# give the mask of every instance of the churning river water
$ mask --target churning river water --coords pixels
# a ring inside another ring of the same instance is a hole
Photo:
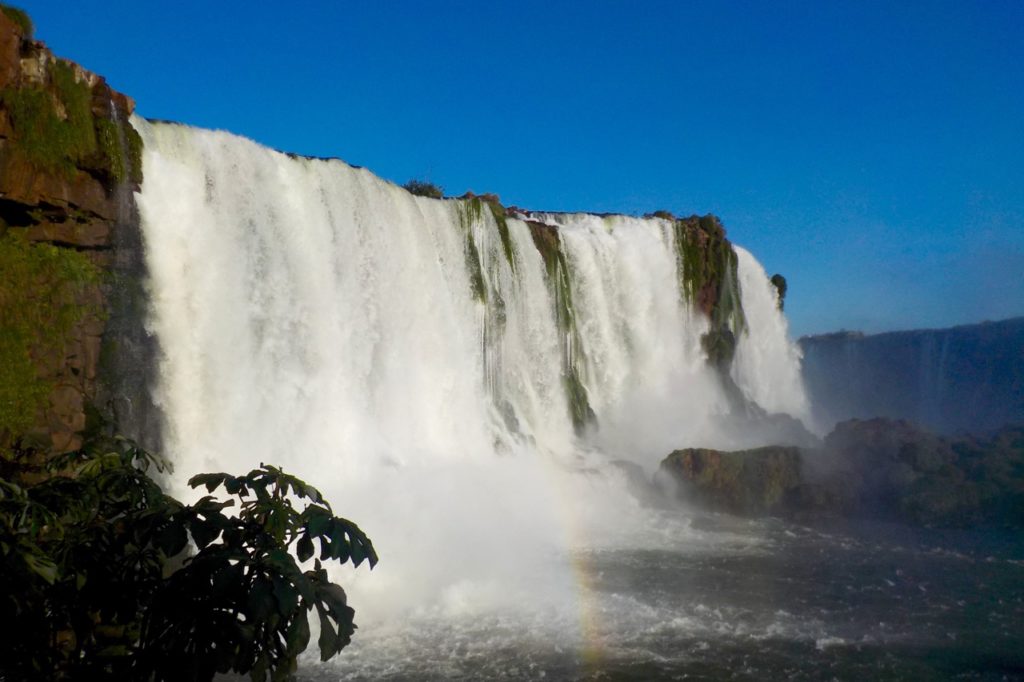
[[[934,531],[868,523],[821,530],[773,520],[748,521],[725,516],[695,516],[682,522],[674,509],[658,513],[665,525],[684,524],[678,545],[654,549],[609,549],[578,552],[587,577],[583,589],[587,622],[580,640],[575,623],[564,622],[539,598],[520,613],[451,620],[429,617],[357,635],[354,644],[330,664],[305,663],[300,678],[312,681],[369,679],[412,680],[548,679],[553,680],[1009,680],[1024,679],[1024,543],[1019,536],[1001,532]]]

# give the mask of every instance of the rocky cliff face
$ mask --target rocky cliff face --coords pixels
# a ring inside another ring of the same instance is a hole
[[[87,430],[105,422],[155,445],[155,411],[146,409],[153,346],[142,329],[144,298],[142,294],[143,262],[132,190],[141,182],[141,140],[128,122],[134,106],[129,98],[111,89],[104,79],[54,55],[26,32],[26,24],[0,11],[0,347],[0,451],[6,455],[16,451],[52,454],[78,449]]]
[[[681,500],[738,514],[792,516],[807,520],[826,518],[879,518],[898,522],[944,526],[990,525],[1024,527],[1024,427],[1008,427],[988,436],[941,437],[903,420],[872,419],[841,422],[826,438],[822,447],[805,449],[774,446],[735,452],[695,449],[674,451],[662,462],[657,479],[675,484],[674,492]]]
[[[937,330],[907,331],[866,336],[858,333],[842,333],[802,338],[800,343],[804,353],[803,374],[819,426],[826,428],[843,419],[881,417],[912,420],[940,433],[988,431],[1009,424],[1024,424],[1024,317],[1009,320]]]
[[[674,451],[662,462],[657,479],[660,484],[671,481],[680,487],[677,492],[681,499],[729,512],[748,515],[779,514],[787,509],[788,496],[801,484],[801,451],[794,447],[770,446],[751,450],[728,452],[706,449],[686,449]]]

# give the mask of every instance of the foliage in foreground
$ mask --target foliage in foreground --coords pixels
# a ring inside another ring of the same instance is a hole
[[[0,571],[5,579],[0,618],[18,629],[0,640],[0,679],[72,679],[209,680],[218,672],[249,673],[254,680],[283,679],[295,670],[297,657],[310,642],[309,612],[316,610],[320,626],[319,645],[322,661],[332,657],[348,644],[356,626],[343,589],[330,581],[322,562],[376,565],[377,558],[371,542],[353,522],[337,517],[316,488],[267,464],[240,477],[221,473],[196,476],[188,483],[212,493],[187,506],[165,494],[148,473],[165,469],[166,463],[124,439],[113,439],[47,463],[44,471],[6,469],[0,479]],[[315,557],[311,568],[304,570],[299,565]],[[222,487],[227,499],[211,495]]]

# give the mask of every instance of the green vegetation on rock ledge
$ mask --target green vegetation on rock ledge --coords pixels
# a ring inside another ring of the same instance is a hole
[[[778,295],[778,306],[780,311],[784,309],[784,302],[788,287],[787,282],[784,276],[776,272],[770,279],[771,284],[776,288]]]
[[[710,318],[714,329],[728,324],[735,334],[742,332],[745,326],[745,319],[740,301],[736,255],[720,221],[713,214],[701,217],[693,216],[677,220],[673,223],[678,265],[680,292],[683,299],[703,312]]]
[[[729,372],[735,352],[738,337],[746,331],[746,321],[741,301],[736,254],[719,219],[712,215],[674,219],[668,212],[657,212],[654,217],[673,220],[680,297],[695,309],[701,311],[710,320],[710,329],[700,340],[709,365],[715,368],[738,408],[745,403]]]
[[[72,176],[78,168],[103,178],[108,184],[129,181],[136,184],[142,181],[141,139],[133,127],[125,123],[119,125],[110,119],[94,115],[92,104],[93,93],[88,83],[78,79],[74,65],[56,59],[47,67],[51,88],[37,83],[6,87],[0,94],[0,102],[8,110],[16,137],[14,146],[33,164],[44,170]]]
[[[515,272],[517,267],[514,248],[509,230],[505,209],[497,200],[486,202],[496,223],[504,254],[507,261],[512,271]],[[479,201],[479,197],[472,200]]]
[[[78,301],[85,288],[100,281],[101,271],[82,253],[45,244],[31,243],[18,233],[11,231],[0,237],[0,371],[0,456],[6,457],[8,448],[30,427],[53,387],[41,377],[41,366],[63,362],[62,352],[69,341],[72,328],[89,310]]]
[[[405,183],[402,187],[414,195],[437,199],[443,199],[443,188],[430,182],[413,179]]]
[[[1,100],[10,113],[13,126],[18,136],[18,145],[32,162],[50,171],[62,170],[71,174],[76,164],[96,150],[96,140],[91,109],[91,93],[87,84],[76,80],[73,69],[66,63],[57,61],[49,68],[55,94],[38,85],[4,89]]]
[[[552,291],[555,304],[556,323],[559,331],[565,340],[562,350],[563,362],[563,383],[570,409],[570,415],[577,432],[597,419],[591,407],[583,379],[584,365],[584,352],[582,340],[577,328],[568,266],[562,249],[560,235],[555,227],[530,221],[529,225],[534,243],[543,259],[547,281]]]
[[[102,153],[104,165],[108,168],[114,181],[119,183],[126,181],[136,184],[142,183],[142,141],[137,131],[131,126],[119,126],[109,119],[96,118],[95,124],[97,143]]]
[[[480,257],[473,233],[473,225],[482,218],[482,207],[478,200],[460,200],[458,207],[459,222],[464,238],[464,252],[466,264],[470,275],[470,285],[474,297],[482,303],[487,304],[487,289],[483,274]]]
[[[4,4],[0,4],[0,11],[20,27],[25,38],[32,39],[34,32],[34,26],[32,21],[28,14],[23,10],[19,8]]]

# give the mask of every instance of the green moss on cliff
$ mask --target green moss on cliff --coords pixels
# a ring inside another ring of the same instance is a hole
[[[561,241],[556,228],[530,222],[531,235],[544,263],[547,280],[555,301],[556,321],[559,331],[565,340],[562,351],[563,359],[563,383],[574,427],[579,431],[596,418],[590,404],[584,381],[584,351],[582,341],[577,329],[569,270],[561,245]]]
[[[143,164],[142,160],[143,146],[143,142],[139,133],[129,123],[123,126],[127,143],[128,177],[129,181],[136,184],[141,184],[143,180]]]
[[[10,19],[21,28],[24,37],[28,38],[32,38],[34,34],[34,26],[32,21],[28,14],[22,9],[4,4],[0,4],[0,10]]]
[[[680,297],[690,306],[702,312],[710,321],[709,330],[700,340],[708,362],[719,374],[729,394],[736,397],[737,406],[743,403],[740,392],[731,379],[730,370],[739,336],[745,332],[746,320],[742,306],[738,270],[738,259],[721,223],[714,215],[700,217],[695,216],[673,220]]]
[[[51,67],[50,76],[65,113],[65,154],[72,160],[80,159],[96,150],[96,143],[91,105],[92,93],[88,83],[77,80],[74,68],[66,62],[56,61]]]
[[[728,328],[738,336],[745,329],[745,318],[741,303],[736,254],[725,234],[724,228],[715,216],[708,216],[677,219],[673,224],[676,249],[680,296],[689,304],[701,310],[711,321],[712,329]]]
[[[473,198],[468,200],[460,200],[457,207],[460,226],[464,237],[464,251],[467,267],[469,271],[471,289],[475,298],[481,302],[487,304],[487,290],[483,274],[480,257],[473,233],[473,224],[482,218],[482,207],[479,198]]]
[[[0,97],[11,118],[17,137],[17,145],[32,163],[47,170],[62,170],[69,173],[74,169],[65,153],[67,136],[65,123],[57,114],[56,106],[50,93],[42,88],[31,87],[22,89],[6,88]]]
[[[516,261],[514,247],[511,238],[504,208],[498,202],[492,201],[487,202],[493,217],[496,223],[504,254],[507,261],[512,271],[516,272]]]
[[[728,250],[724,255],[722,268],[719,283],[718,297],[712,315],[712,324],[719,328],[727,326],[738,336],[746,330],[746,319],[742,306],[741,293],[738,275],[738,266],[737,257],[730,244]]]
[[[99,281],[100,271],[86,256],[74,250],[28,242],[21,234],[10,232],[0,237],[0,456],[33,424],[53,387],[41,377],[43,365],[58,356],[69,342],[72,329],[89,310],[77,301],[84,288]]]
[[[770,279],[771,284],[776,288],[778,295],[778,307],[780,311],[784,309],[784,302],[788,287],[787,281],[783,275],[776,273]]]
[[[9,112],[15,133],[15,146],[36,166],[49,172],[62,172],[69,176],[79,167],[113,183],[128,181],[137,184],[142,181],[142,139],[128,123],[119,124],[110,119],[94,115],[92,109],[92,91],[87,82],[78,80],[73,65],[57,60],[49,68],[50,89],[38,84],[5,88],[0,94],[0,102]]]
[[[141,136],[129,125],[119,126],[111,120],[103,118],[95,118],[95,128],[97,145],[101,154],[99,164],[111,177],[117,183],[128,181],[138,185],[142,180],[142,163],[141,159],[142,147]]]
[[[36,85],[19,88],[7,87],[0,95],[0,99],[8,110],[17,136],[17,145],[33,163],[47,170],[71,173],[79,161],[97,149],[91,109],[91,91],[86,83],[76,81],[72,67],[62,62],[56,62],[50,69],[54,92]]]
[[[694,216],[673,221],[680,291],[682,298],[692,305],[698,305],[705,313],[712,317],[716,316],[718,306],[727,290],[739,291],[736,279],[736,256],[721,224],[713,215],[698,217]]]
[[[124,180],[128,174],[126,166],[126,155],[122,152],[118,127],[112,121],[104,119],[97,119],[95,127],[97,145],[110,172],[115,181],[120,182]]]

